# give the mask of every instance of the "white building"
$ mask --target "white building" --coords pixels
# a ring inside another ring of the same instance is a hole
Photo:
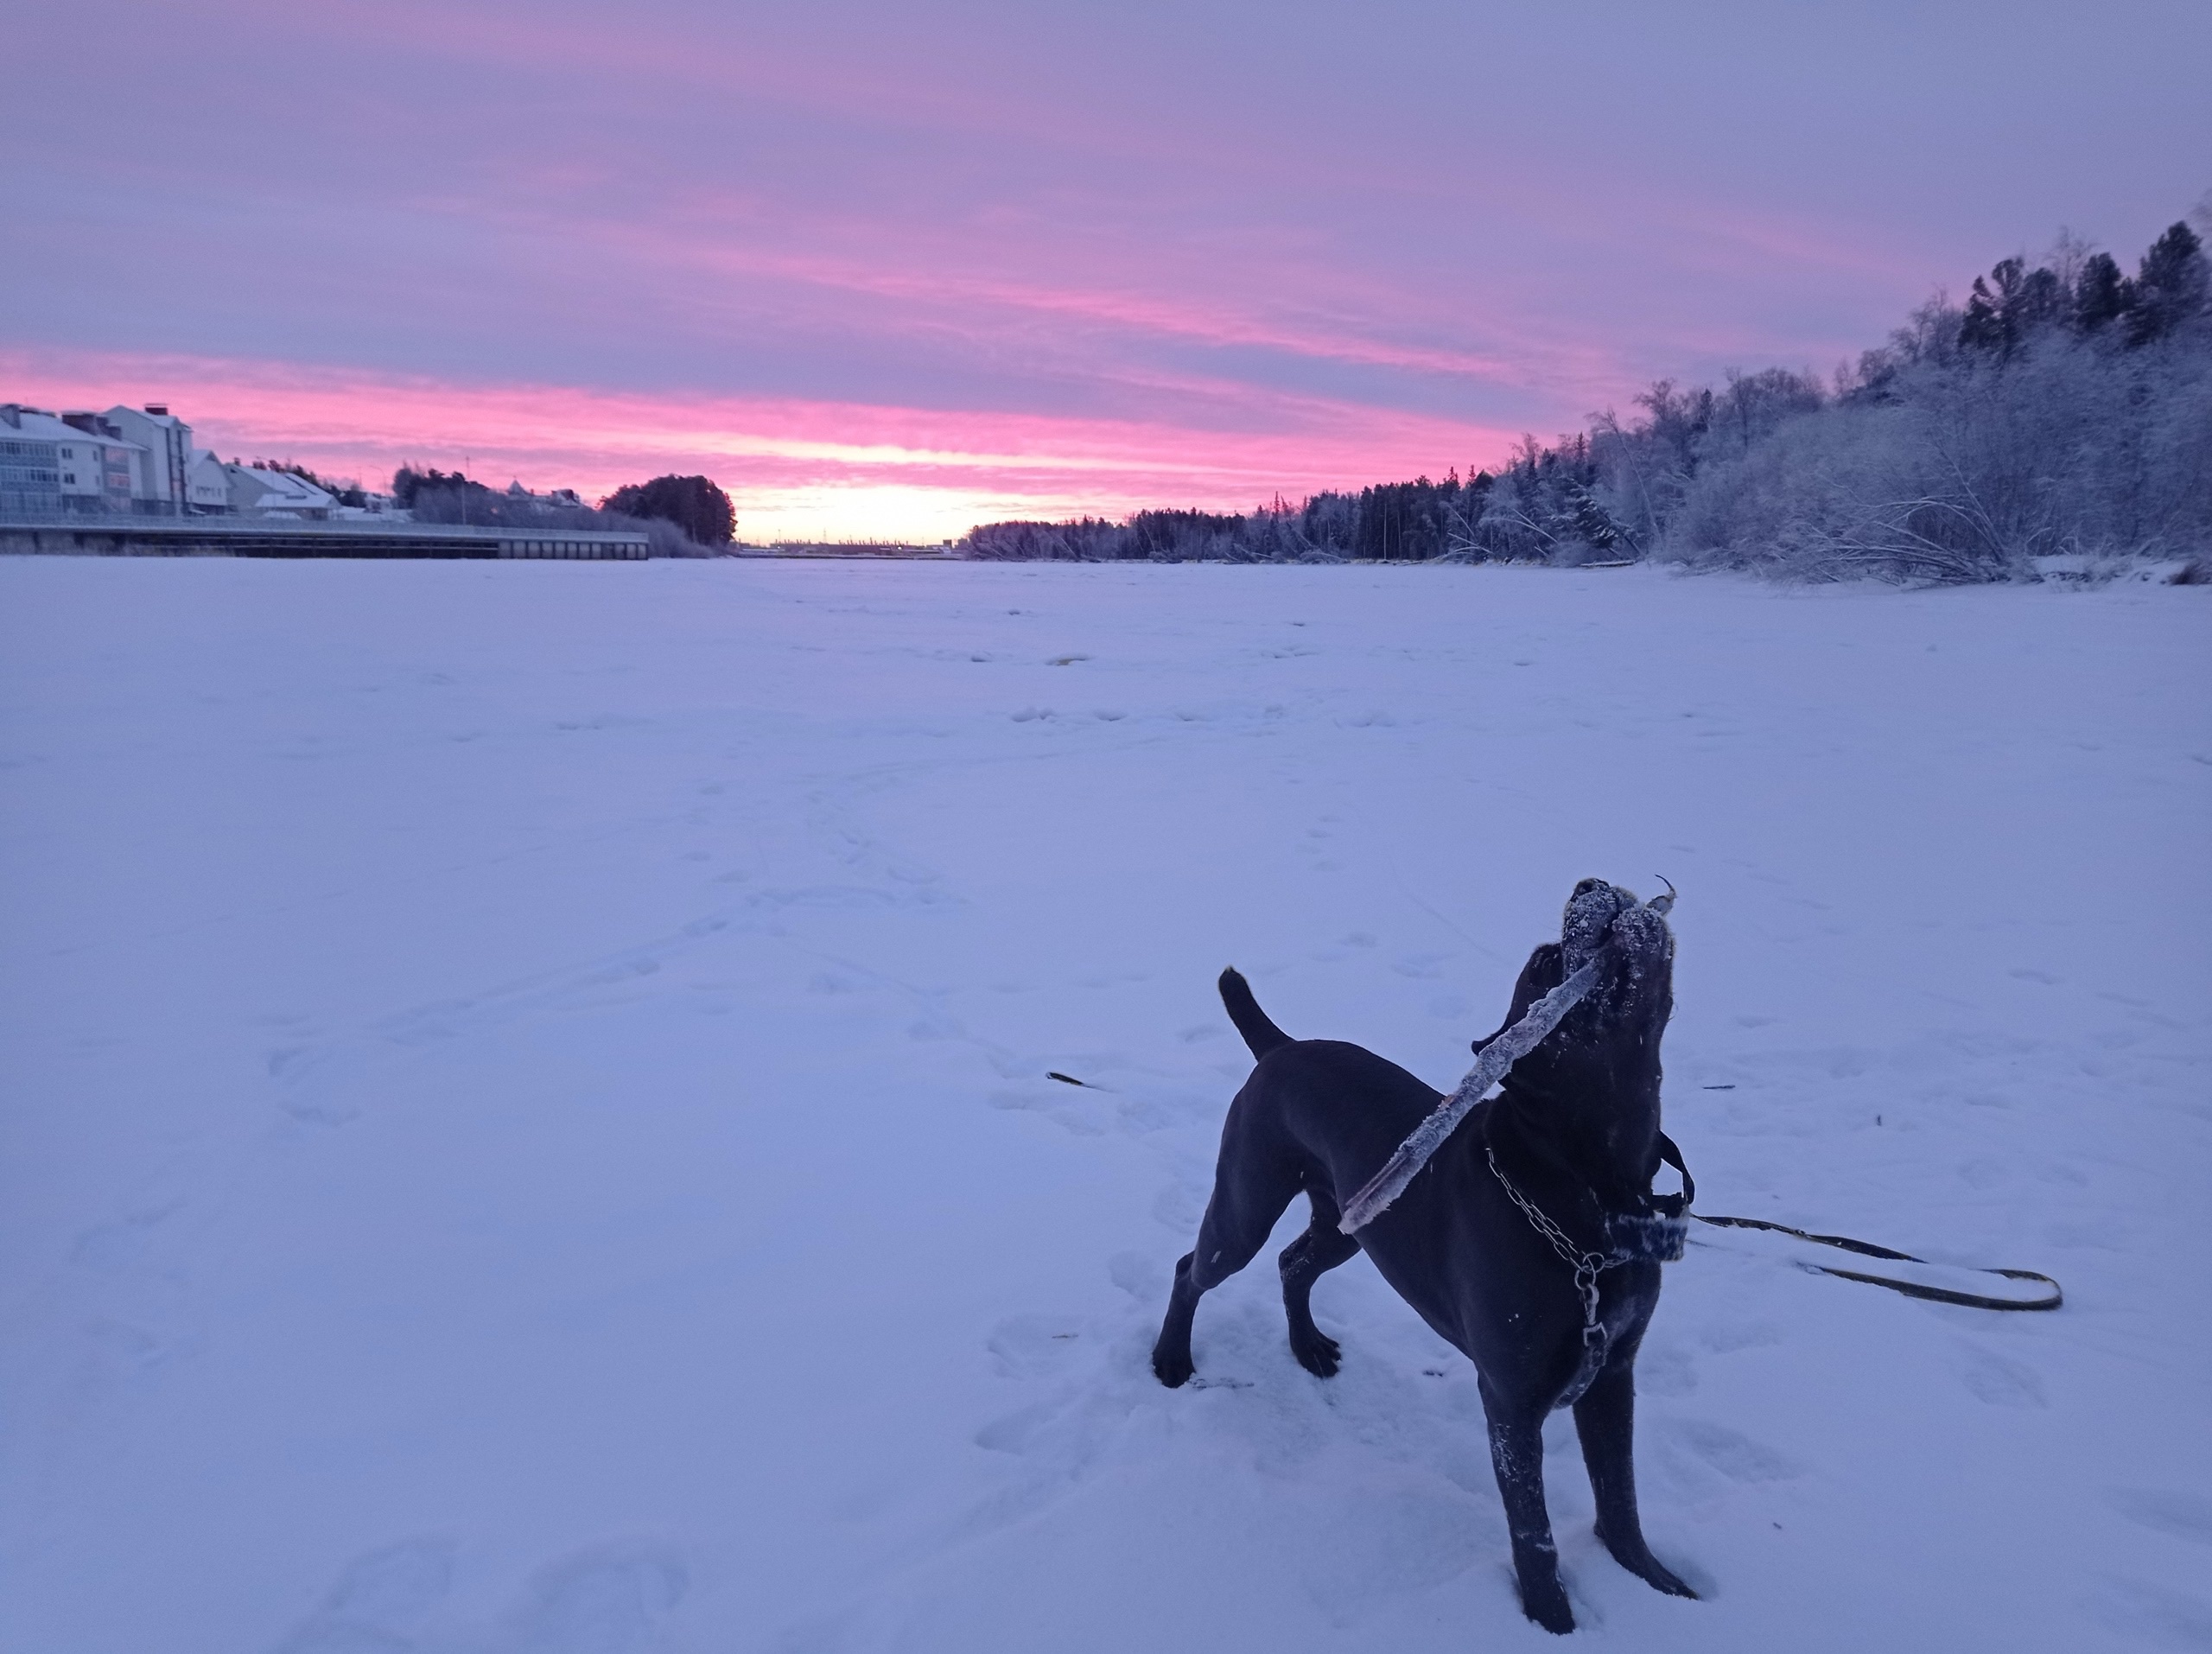
[[[118,404],[103,417],[122,438],[139,446],[146,454],[138,496],[140,509],[163,515],[182,515],[189,506],[189,477],[194,454],[189,425],[170,414],[166,404],[152,404],[137,410]]]
[[[227,479],[229,507],[233,512],[264,516],[283,516],[316,521],[328,520],[339,503],[329,493],[293,473],[233,463],[222,468]]]
[[[30,518],[58,516],[61,510],[57,440],[42,425],[51,416],[10,403],[0,404],[0,518]]]
[[[96,415],[73,413],[60,417],[15,404],[0,404],[0,515],[35,518],[78,513],[130,513],[142,489],[147,456],[144,448],[119,436],[114,427]]]
[[[231,510],[227,468],[213,452],[195,448],[187,474],[187,497],[188,507],[195,513],[219,513]]]

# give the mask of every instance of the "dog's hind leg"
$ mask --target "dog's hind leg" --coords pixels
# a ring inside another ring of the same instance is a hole
[[[1357,1239],[1340,1231],[1340,1214],[1333,1200],[1312,1191],[1313,1218],[1308,1229],[1280,1254],[1279,1263],[1292,1352],[1301,1366],[1319,1377],[1333,1377],[1338,1369],[1342,1350],[1337,1341],[1322,1333],[1313,1319],[1310,1305],[1312,1288],[1320,1275],[1348,1261],[1360,1250]]]
[[[1633,1467],[1633,1351],[1627,1360],[1617,1359],[1605,1366],[1573,1409],[1597,1508],[1596,1535],[1619,1564],[1662,1593],[1694,1599],[1697,1594],[1652,1555],[1641,1529]]]
[[[1523,1609],[1528,1618],[1552,1632],[1562,1634],[1574,1630],[1573,1616],[1558,1572],[1557,1555],[1546,1505],[1542,1475],[1541,1410],[1507,1407],[1484,1384],[1483,1391],[1493,1466],[1504,1506]]]
[[[1199,1231],[1196,1250],[1178,1262],[1170,1301],[1152,1357],[1155,1375],[1169,1388],[1179,1387],[1193,1375],[1191,1339],[1197,1303],[1204,1293],[1243,1268],[1264,1245],[1275,1224],[1301,1186],[1296,1166],[1274,1155],[1234,1152],[1226,1137],[1215,1187]],[[1233,1114],[1230,1132],[1236,1131]]]

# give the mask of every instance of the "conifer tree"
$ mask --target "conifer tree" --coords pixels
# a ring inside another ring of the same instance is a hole
[[[2135,304],[2130,320],[2130,343],[2141,344],[2163,336],[2203,310],[2212,284],[2212,268],[2209,268],[2199,239],[2185,222],[2177,222],[2160,236],[2143,258],[2134,287]]]
[[[2037,268],[2029,272],[2009,297],[2006,317],[2012,335],[2017,340],[2062,319],[2068,307],[2068,296],[2060,277],[2050,268]]]
[[[2132,295],[2115,260],[2108,253],[2099,251],[2090,256],[2082,265],[2075,296],[2074,324],[2083,334],[2094,334],[2122,315],[2130,307]]]

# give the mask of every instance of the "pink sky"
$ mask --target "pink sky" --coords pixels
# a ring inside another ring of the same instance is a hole
[[[167,400],[222,453],[289,458],[379,484],[402,460],[594,493],[666,470],[707,472],[737,499],[743,536],[948,538],[982,518],[1223,506],[1497,461],[1522,431],[1550,437],[1662,375],[1691,379],[1774,363],[1823,369],[1875,341],[1927,292],[2071,226],[2129,259],[2212,184],[2212,121],[2193,67],[2212,60],[2212,10],[2123,0],[2087,22],[2077,6],[1584,7],[1567,14],[1469,4],[743,5],[696,0],[630,4],[90,0],[10,20],[11,164],[1,169],[0,397],[70,407]]]

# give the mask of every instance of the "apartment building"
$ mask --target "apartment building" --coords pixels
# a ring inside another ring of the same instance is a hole
[[[130,512],[143,487],[147,455],[144,448],[126,439],[101,417],[87,414],[56,415],[16,404],[0,404],[0,514],[37,518],[77,513]]]
[[[190,479],[194,453],[190,426],[169,412],[167,404],[149,404],[137,409],[119,405],[110,409],[102,418],[120,437],[139,446],[147,454],[137,497],[139,509],[157,515],[182,515],[191,507]],[[224,502],[219,499],[205,508],[224,509]]]

